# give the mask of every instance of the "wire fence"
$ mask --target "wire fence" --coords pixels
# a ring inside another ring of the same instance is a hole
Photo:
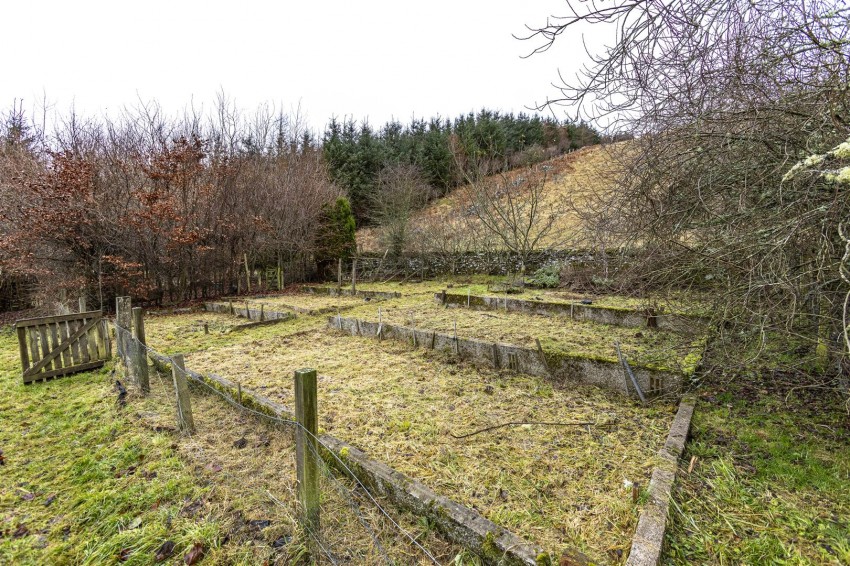
[[[235,524],[232,529],[239,537],[265,540],[265,549],[251,558],[289,564],[303,558],[326,564],[439,564],[453,561],[462,550],[438,537],[428,523],[404,513],[390,513],[379,496],[372,493],[334,450],[296,420],[271,415],[246,406],[230,393],[217,389],[199,374],[183,366],[182,356],[161,354],[144,344],[129,330],[115,323],[115,331],[122,371],[132,390],[141,393],[134,401],[140,404],[153,429],[195,432],[180,435],[180,449],[203,473],[213,474],[218,499],[231,501],[245,519],[242,526]],[[305,443],[318,464],[321,520],[317,530],[301,518],[305,515],[297,497],[295,429],[302,431],[316,442]],[[191,398],[191,424],[180,409],[178,377],[198,386]],[[150,374],[148,392],[139,380]],[[270,515],[276,519],[249,519],[251,515]],[[172,375],[163,374],[164,363],[172,367]],[[159,363],[148,366],[149,359]]]

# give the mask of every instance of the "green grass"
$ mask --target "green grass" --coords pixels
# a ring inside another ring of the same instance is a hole
[[[16,342],[6,328],[0,332],[0,443],[6,462],[0,470],[0,564],[114,564],[122,550],[129,553],[125,564],[150,564],[157,548],[168,539],[176,544],[175,556],[182,557],[196,541],[205,545],[210,563],[218,561],[221,526],[214,517],[188,518],[179,514],[186,502],[203,498],[208,490],[186,470],[169,435],[139,428],[118,405],[108,369],[71,376],[49,382],[24,386],[19,373]]]
[[[208,350],[236,344],[249,344],[256,341],[274,336],[284,336],[321,328],[327,324],[326,315],[312,316],[299,314],[296,318],[274,324],[256,327],[234,332],[227,332],[233,325],[249,323],[248,319],[235,317],[225,314],[199,311],[176,315],[163,315],[147,318],[146,329],[147,342],[151,347],[164,354],[185,353]],[[202,327],[205,321],[209,324],[210,333],[206,335]]]
[[[548,302],[567,304],[587,299],[592,301],[594,306],[624,310],[642,310],[652,305],[661,312],[678,312],[699,315],[706,314],[704,306],[700,306],[699,297],[682,293],[653,298],[655,299],[617,295],[599,295],[573,292],[567,289],[537,289],[526,287],[522,289],[516,288],[508,297],[528,300],[540,300]],[[445,289],[448,293],[465,295],[504,296],[504,292],[498,290],[506,280],[513,279],[502,276],[479,275],[447,276],[425,281],[415,281],[358,282],[357,290],[400,292],[405,296],[418,295],[432,295]]]
[[[306,537],[297,522],[294,438],[290,432],[246,416],[217,396],[196,387],[190,388],[196,432],[193,436],[177,435],[174,429],[174,392],[170,377],[151,371],[151,393],[143,398],[128,382],[119,366],[116,374],[129,388],[126,407],[117,406],[111,365],[101,371],[73,375],[49,382],[24,386],[20,377],[16,338],[6,328],[0,331],[0,445],[6,460],[0,471],[0,564],[154,564],[156,550],[167,540],[176,544],[174,555],[165,564],[180,562],[194,543],[201,543],[207,552],[201,564],[310,564],[308,549],[320,557],[327,547],[339,558],[345,554],[351,564],[384,564],[384,550],[400,565],[422,563],[422,555],[369,500],[357,498],[353,483],[324,473],[322,479],[322,548]],[[179,333],[197,322],[195,314],[148,318],[149,335],[161,337],[172,332],[176,351],[189,348],[184,339],[199,334],[209,341],[231,337],[241,342],[258,339],[234,334]],[[384,501],[392,517],[446,564],[462,549],[441,539],[409,514],[397,512]],[[383,543],[379,549],[360,521],[364,520]],[[254,520],[269,520],[268,528],[252,527]],[[260,337],[272,326],[253,329]]]
[[[800,373],[765,372],[748,374],[734,382],[709,383],[700,396],[674,497],[671,529],[668,533],[665,564],[786,564],[793,565],[850,564],[850,421],[842,397]],[[690,475],[686,469],[692,457],[698,458]]]

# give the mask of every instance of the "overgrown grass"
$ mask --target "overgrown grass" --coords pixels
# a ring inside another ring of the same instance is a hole
[[[323,330],[294,336],[273,338],[197,352],[186,357],[189,368],[220,374],[292,408],[292,372],[304,366],[319,368],[320,428],[365,450],[369,455],[421,480],[437,491],[481,511],[486,517],[555,552],[572,546],[614,564],[627,552],[639,507],[633,503],[626,481],[647,485],[655,459],[655,452],[666,435],[674,407],[660,403],[644,409],[630,401],[592,387],[561,388],[544,379],[478,369],[432,351],[413,351],[402,343],[338,335]],[[591,422],[591,426],[517,426],[456,440],[453,436],[507,421],[556,422]]]
[[[299,315],[294,319],[288,320],[265,326],[260,326],[235,332],[228,332],[234,325],[248,323],[248,319],[235,317],[225,314],[200,311],[175,315],[162,315],[148,318],[146,324],[147,341],[150,346],[164,354],[185,353],[237,344],[249,343],[261,339],[277,336],[284,336],[320,328],[326,324],[326,316]],[[204,332],[204,321],[209,325],[209,335]]]
[[[691,441],[687,444],[674,497],[672,526],[667,538],[666,564],[850,564],[850,423],[844,399],[825,382],[800,371],[769,371],[768,366],[788,361],[790,350],[777,348],[776,339],[769,342],[766,357],[706,380],[694,417]],[[789,358],[796,364],[811,365],[798,355]],[[696,458],[692,474],[686,471],[692,458]],[[743,355],[753,349],[738,345]]]
[[[458,337],[505,343],[531,348],[536,348],[536,339],[540,340],[545,351],[618,362],[615,343],[619,341],[623,353],[633,365],[676,371],[690,351],[692,339],[669,331],[629,328],[570,319],[569,315],[544,316],[512,311],[481,311],[462,307],[446,308],[433,299],[417,295],[349,309],[344,315],[377,322],[380,308],[382,321],[389,324],[409,326],[450,334],[457,330]]]
[[[108,369],[24,387],[18,371],[17,343],[5,328],[0,334],[0,445],[6,460],[0,472],[0,564],[113,564],[124,551],[127,564],[152,564],[156,549],[168,539],[176,544],[175,555],[181,557],[197,542],[203,543],[212,564],[222,558],[220,546],[222,526],[213,516],[188,518],[180,513],[186,502],[204,498],[209,489],[188,472],[175,449],[172,436],[139,428],[116,404],[116,395]]]
[[[197,433],[191,437],[178,435],[174,427],[173,387],[170,377],[151,373],[152,394],[141,397],[119,367],[115,376],[110,368],[99,371],[23,387],[19,375],[16,341],[5,329],[0,335],[0,447],[6,460],[0,471],[0,564],[153,564],[157,550],[166,540],[175,543],[174,555],[164,563],[180,560],[198,542],[206,549],[202,564],[384,564],[388,558],[401,564],[428,563],[421,551],[397,530],[396,521],[445,564],[461,553],[461,549],[440,539],[431,526],[382,502],[392,519],[386,517],[348,481],[325,471],[322,477],[322,530],[318,537],[306,537],[297,524],[298,508],[295,492],[294,446],[291,430],[277,428],[238,411],[219,397],[192,387],[192,402]],[[126,406],[119,407],[113,383],[116,376],[129,387]],[[152,317],[148,322],[155,335],[164,318]],[[185,322],[191,315],[174,316]]]
[[[560,288],[550,289],[537,289],[527,286],[512,288],[508,297],[529,300],[538,300],[563,304],[585,301],[591,301],[593,306],[642,311],[648,307],[652,307],[661,312],[705,314],[698,295],[680,293],[668,293],[664,296],[651,298],[616,295],[605,295],[586,293],[579,293]],[[432,295],[444,290],[452,294],[464,294],[504,297],[505,282],[514,281],[514,277],[483,275],[472,275],[468,276],[447,276],[425,281],[413,280],[406,281],[358,282],[357,290],[400,292],[405,296],[420,295]]]
[[[266,309],[279,311],[294,310],[301,312],[305,310],[325,310],[342,309],[361,305],[365,302],[362,297],[352,296],[334,296],[304,292],[302,293],[288,293],[248,299],[248,305],[253,309],[259,309],[259,304],[264,304]],[[245,308],[245,298],[234,301],[234,306],[238,308]],[[226,299],[218,302],[226,302]]]

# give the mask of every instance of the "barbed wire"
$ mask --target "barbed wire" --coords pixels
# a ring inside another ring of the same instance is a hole
[[[194,383],[199,384],[225,401],[239,411],[252,414],[262,419],[287,426],[296,427],[312,438],[345,470],[345,474],[359,486],[372,504],[391,524],[396,529],[426,556],[434,564],[439,566],[440,562],[409,532],[392,517],[339,455],[317,435],[313,433],[296,420],[284,418],[259,411],[240,403],[230,395],[210,385],[202,375],[187,368],[177,365],[172,357],[161,353],[141,342],[133,335],[131,330],[121,327],[115,322],[116,334],[124,333],[125,345],[141,349],[149,357],[163,363],[168,363],[175,367]],[[323,470],[323,475],[345,489],[334,476],[325,460],[312,444],[307,442]],[[371,527],[367,526],[361,513],[357,510],[358,519],[367,530],[388,563],[392,562]],[[160,373],[156,371],[158,378],[168,393],[168,388]],[[122,358],[125,366],[129,369],[130,365]],[[203,448],[195,443],[196,447],[203,452]],[[336,563],[329,554],[329,561]],[[270,499],[280,504],[274,497]],[[178,410],[178,416],[182,417]]]
[[[334,557],[332,552],[323,544],[321,534],[313,530],[309,524],[298,524],[305,530],[310,538],[316,544],[320,551],[333,566],[340,564]],[[185,439],[190,448],[203,455],[205,460],[210,461],[216,460],[190,435],[186,435]],[[253,491],[282,509],[288,511],[287,506],[267,490],[251,489]],[[158,359],[169,360],[173,363],[173,359],[155,351],[131,336],[132,346],[157,355]],[[166,397],[172,392],[160,371],[154,371]],[[231,474],[226,468],[222,467],[219,471],[238,485],[246,487],[243,479]],[[221,391],[216,390],[197,378],[192,379],[203,385],[226,400],[230,401]],[[188,377],[192,377],[187,370],[174,365]],[[237,409],[246,408],[231,401],[231,406]],[[121,328],[125,332],[129,332],[125,329]],[[126,363],[124,367],[129,367]],[[179,411],[178,415],[182,417]]]

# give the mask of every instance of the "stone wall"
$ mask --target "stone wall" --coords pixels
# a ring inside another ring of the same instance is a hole
[[[391,275],[402,276],[418,276],[423,274],[427,277],[450,274],[465,275],[479,274],[504,275],[518,273],[522,267],[519,256],[506,252],[470,252],[461,254],[424,254],[396,259],[385,258],[381,256],[363,256],[358,259],[358,278],[366,280],[371,278]],[[594,260],[592,255],[583,251],[546,249],[531,254],[525,265],[525,273],[531,274],[538,269],[556,262],[566,263],[573,262],[586,262]],[[351,261],[344,266],[343,277],[350,281]]]

